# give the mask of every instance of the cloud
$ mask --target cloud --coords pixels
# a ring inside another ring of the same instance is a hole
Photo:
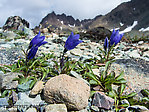
[[[109,12],[110,11],[122,2],[129,1],[131,0],[106,0],[106,3],[105,0],[0,0],[0,15],[1,19],[0,22],[0,26],[3,26],[6,20],[9,16],[13,16],[15,15],[20,16],[30,22],[32,28],[33,27],[36,25],[38,25],[42,18],[48,14],[49,13],[53,11],[60,14],[62,13],[66,13],[67,15],[71,15],[75,18],[83,19],[88,18],[94,18],[96,15],[103,14],[103,15]]]

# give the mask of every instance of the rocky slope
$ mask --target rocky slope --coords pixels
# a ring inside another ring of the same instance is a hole
[[[122,30],[128,26],[131,26],[135,20],[136,21],[139,23],[133,28],[137,30],[138,30],[142,28],[145,28],[149,26],[149,9],[148,4],[149,6],[149,1],[143,0],[139,1],[141,0],[131,0],[130,2],[126,2],[121,4],[114,9],[110,12],[104,16],[100,17],[95,21],[94,20],[90,26],[92,28],[98,26],[104,26],[109,28],[109,27],[113,28],[113,27],[117,28],[115,27],[120,27]]]
[[[139,94],[141,89],[148,89],[149,85],[149,43],[147,42],[139,41],[141,42],[131,44],[124,42],[120,42],[116,47],[114,52],[116,60],[116,62],[112,64],[111,69],[112,70],[113,70],[118,74],[122,71],[124,71],[124,76],[127,81],[127,90],[126,90],[128,93],[133,92],[135,92]],[[21,48],[26,49],[31,41],[28,41],[36,35],[32,33],[33,34],[24,39],[20,38],[21,39],[14,39],[13,40],[14,36],[10,37],[11,36],[5,34],[5,38],[1,38],[0,41],[0,65],[7,65],[12,64],[18,60],[20,56],[23,56],[23,51],[22,53]],[[87,39],[83,39],[84,42],[80,44],[74,49],[67,52],[65,56],[76,60],[79,61],[89,62],[91,58],[93,59],[95,58],[100,60],[100,56],[98,55],[99,51],[99,47],[103,49],[103,41],[93,42]],[[60,37],[54,33],[49,33],[45,34],[46,38],[47,39],[45,39],[48,43],[41,47],[40,47],[36,56],[40,56],[41,53],[54,53],[54,55],[59,56],[61,55],[64,49],[64,44],[67,39],[67,37]],[[27,109],[35,109],[30,107],[30,105],[34,106],[35,105],[42,105],[45,109],[49,108],[45,106],[52,106],[51,104],[47,105],[38,94],[35,98],[29,98],[30,91],[24,92],[19,92],[17,97],[15,106],[20,106],[25,105],[28,107]],[[15,81],[13,84],[10,80],[22,73],[8,73],[6,74],[1,71],[0,72],[0,88],[15,88],[19,84]],[[5,98],[0,98],[0,105],[8,105],[7,100],[9,99]],[[93,69],[94,74],[99,74],[99,69]],[[11,32],[9,31],[4,32],[3,29],[0,29],[0,33],[5,33],[9,34]],[[49,66],[53,65],[53,64],[50,59],[49,62]],[[57,82],[54,82],[54,86],[50,85],[55,88],[55,83],[60,85],[62,85]],[[0,111],[5,110],[5,108],[0,107]],[[15,35],[19,35],[14,32],[10,31]],[[86,112],[86,108],[85,110],[79,112]],[[75,90],[77,86],[75,86],[73,90]],[[6,40],[11,37],[11,40]],[[66,106],[64,105],[65,106],[65,110],[67,110]],[[31,31],[28,32],[32,32],[30,29],[27,29]],[[21,109],[26,109],[22,107]],[[11,109],[15,109],[17,108],[13,108]],[[65,87],[64,90],[66,90]],[[70,81],[73,82],[75,81]],[[77,84],[72,84],[75,85]],[[37,87],[38,88],[41,86]],[[83,87],[85,86],[80,86]],[[72,98],[74,97],[69,97]],[[66,112],[68,111],[63,111]]]

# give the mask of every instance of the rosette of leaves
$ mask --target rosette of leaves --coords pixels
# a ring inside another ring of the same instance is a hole
[[[94,86],[100,86],[100,87],[103,91],[108,92],[112,90],[112,85],[115,84],[113,85],[118,85],[125,84],[126,82],[126,80],[122,77],[124,76],[124,72],[123,71],[118,75],[116,76],[115,72],[114,71],[110,72],[108,72],[108,70],[110,66],[110,64],[113,62],[109,61],[107,62],[106,62],[104,70],[102,71],[101,72],[99,75],[95,75],[93,72],[89,72],[86,74],[89,79],[89,83]]]

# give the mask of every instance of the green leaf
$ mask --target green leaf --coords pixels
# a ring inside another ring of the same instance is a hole
[[[111,98],[117,97],[117,95],[113,90],[109,92],[108,91],[108,96],[113,97]]]
[[[92,91],[90,92],[90,96],[91,98],[94,94],[95,92],[96,94],[96,91]]]
[[[17,78],[15,78],[11,81],[19,81],[21,79],[19,78],[15,77]]]
[[[18,67],[17,71],[21,71],[26,69],[26,66],[23,66],[19,68]]]
[[[91,80],[88,82],[92,85],[98,85],[98,84],[95,80]]]
[[[121,84],[119,93],[120,93],[121,96],[126,86],[125,84]]]
[[[106,90],[108,91],[112,91],[112,85],[110,84],[106,84],[108,85],[105,85]]]
[[[5,65],[4,66],[4,67],[9,68],[11,70],[12,69],[11,66]]]
[[[111,61],[107,61],[109,62],[106,62],[105,67],[105,71],[107,71],[111,63]]]
[[[126,103],[124,104],[118,105],[121,107],[122,107],[126,108],[130,105]]]
[[[128,98],[133,97],[138,94],[134,92],[131,93],[127,95]]]
[[[91,79],[97,82],[98,82],[98,80],[95,75],[91,73],[87,73],[87,76]]]
[[[126,80],[122,78],[121,80],[117,80],[113,83],[116,84],[124,84],[128,82]]]
[[[36,63],[37,61],[38,63],[38,60],[35,60],[29,68],[30,70]]]
[[[149,97],[145,97],[143,98],[141,99],[143,100],[149,102]]]
[[[45,72],[44,71],[41,79],[42,80],[46,77],[47,73]]]
[[[4,90],[1,96],[0,97],[0,98],[4,98],[6,95],[6,93],[7,95],[9,90]]]
[[[120,80],[123,79],[124,75],[124,71],[123,70],[120,74],[120,76],[119,74],[116,78],[116,80]]]
[[[93,72],[91,68],[87,63],[86,66],[87,68],[92,74]]]
[[[149,96],[149,90],[145,89],[142,89],[141,92],[144,96]]]
[[[30,83],[29,88],[31,89],[37,81],[36,79],[34,80]]]
[[[33,80],[37,78],[35,77],[31,76],[26,79],[28,80]]]

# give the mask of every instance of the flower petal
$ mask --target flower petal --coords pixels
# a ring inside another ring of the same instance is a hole
[[[123,34],[119,34],[119,30],[115,30],[117,31],[113,30],[112,34],[110,38],[110,46],[112,46],[114,44],[115,47],[120,41],[123,36]]]
[[[49,43],[47,41],[43,41],[38,44],[36,45],[39,47],[44,44]]]
[[[106,51],[109,45],[108,41],[108,37],[105,38],[104,47],[105,52]]]
[[[37,52],[38,48],[39,47],[32,47],[29,52],[27,56],[27,60],[28,58],[29,60],[34,58]]]
[[[74,49],[79,43],[84,42],[81,40],[79,40],[80,35],[78,34],[74,35],[72,31],[70,35],[68,38],[65,43],[65,48],[68,50]]]

